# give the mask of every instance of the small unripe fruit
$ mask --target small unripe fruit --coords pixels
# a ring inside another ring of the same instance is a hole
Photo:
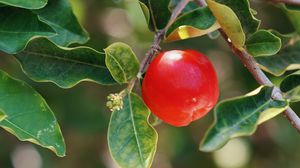
[[[151,111],[159,118],[170,125],[177,126],[185,126],[207,114],[215,105],[218,99],[219,93],[217,77],[214,69],[211,63],[203,54],[193,50],[187,50],[183,51],[179,50],[173,50],[160,53],[151,63],[145,75],[142,86],[142,94],[144,101]]]

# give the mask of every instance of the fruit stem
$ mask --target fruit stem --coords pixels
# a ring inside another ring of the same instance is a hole
[[[158,30],[156,31],[153,42],[150,48],[146,53],[141,63],[139,71],[136,77],[129,82],[128,87],[127,86],[128,91],[132,91],[133,88],[137,80],[142,78],[142,77],[146,70],[152,59],[156,54],[160,52],[161,49],[160,46],[161,41],[163,40],[167,31],[170,27],[176,20],[176,19],[180,14],[185,7],[191,0],[181,0],[178,4],[174,9],[167,24],[164,29]]]
[[[237,48],[233,45],[231,41],[223,30],[224,29],[220,28],[219,31],[232,50],[233,52],[240,60],[252,75],[260,85],[264,85],[273,86],[275,87],[272,97],[273,99],[278,100],[283,99],[282,93],[280,89],[274,85],[262,70],[261,70],[253,56],[250,54],[245,50],[241,50]],[[300,119],[298,115],[289,107],[285,110],[284,114],[287,118],[293,127],[300,133]],[[205,0],[197,0],[200,7],[205,6],[207,5]],[[289,1],[287,0],[281,0],[284,1]]]

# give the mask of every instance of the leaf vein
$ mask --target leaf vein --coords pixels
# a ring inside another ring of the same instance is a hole
[[[143,166],[144,168],[145,166],[143,161],[143,157],[144,158],[141,150],[141,146],[139,141],[138,139],[138,135],[135,124],[133,113],[131,98],[131,96],[132,95],[128,94],[129,105],[130,109],[130,116],[132,120],[133,127],[135,139],[138,147],[139,155],[141,163]]]
[[[61,60],[65,61],[70,62],[81,64],[91,66],[102,69],[107,69],[107,67],[99,65],[89,63],[80,61],[78,60],[74,60],[63,57],[61,57],[53,55],[46,54],[40,53],[29,51],[22,51],[23,53],[30,54],[38,56],[40,56],[53,59]]]

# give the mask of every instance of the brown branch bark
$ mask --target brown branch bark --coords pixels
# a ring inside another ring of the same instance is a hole
[[[274,3],[283,3],[293,5],[300,6],[300,0],[266,0],[271,2]]]
[[[240,60],[252,75],[259,84],[262,85],[275,86],[260,68],[257,63],[253,56],[249,54],[246,50],[240,50],[233,45],[226,34],[222,29],[218,29],[223,37],[226,41],[233,52]],[[284,114],[290,122],[293,127],[300,133],[300,119],[298,115],[289,107],[287,110],[285,110]],[[275,91],[273,93],[272,98],[278,100],[283,98],[282,93],[278,87],[275,87]],[[200,5],[201,6],[207,5],[206,4],[205,0],[197,0],[199,4],[203,4],[205,5]]]
[[[137,79],[141,79],[143,74],[154,56],[160,51],[160,46],[159,46],[161,42],[164,38],[166,32],[169,28],[175,21],[176,19],[180,14],[184,8],[190,1],[191,0],[181,0],[178,4],[173,10],[169,20],[168,23],[165,28],[162,29],[157,31],[155,34],[153,42],[150,48],[145,55],[141,63],[139,71],[136,78],[129,82],[127,89],[130,91],[132,90],[134,86]]]
[[[167,30],[168,30],[170,26],[174,23],[176,19],[182,11],[186,5],[191,1],[189,0],[181,0],[180,2],[172,12],[171,16],[165,28],[161,30],[158,30],[156,33],[151,47],[146,54],[141,64],[138,76],[139,79],[141,76],[145,71],[145,70],[152,59],[157,53],[160,49],[159,45],[163,39]]]
[[[242,51],[234,47],[234,46],[231,42],[227,40],[228,38],[224,31],[220,28],[220,32],[223,37],[227,42],[230,47],[235,54],[249,71],[253,76],[259,84],[263,85],[274,86],[274,85],[265,74],[259,67],[253,56],[248,53],[248,52],[244,50]],[[300,119],[296,113],[289,107],[287,110],[285,110],[284,114],[290,122],[295,129],[300,133]],[[278,100],[282,99],[283,98],[282,93],[279,88],[275,87],[275,91],[273,93],[272,98]]]

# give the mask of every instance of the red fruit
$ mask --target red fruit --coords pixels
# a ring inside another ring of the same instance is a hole
[[[211,63],[203,54],[193,50],[187,50],[183,51],[179,50],[173,50],[160,53],[152,62],[149,66],[142,84],[142,95],[146,104],[156,116],[165,122],[174,126],[185,126],[207,114],[215,105],[219,97],[218,83],[215,71]]]

